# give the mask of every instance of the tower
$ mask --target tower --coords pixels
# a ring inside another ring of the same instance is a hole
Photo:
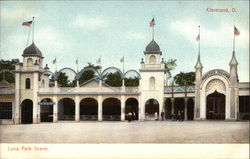
[[[230,118],[233,119],[238,119],[239,105],[239,97],[238,93],[239,89],[239,82],[238,78],[237,67],[238,63],[235,56],[235,51],[233,51],[232,57],[230,63],[229,62],[230,70],[230,78],[229,76],[230,86]]]
[[[156,103],[158,102],[159,107],[158,112],[159,114],[162,110],[163,112],[164,98],[164,84],[165,68],[165,64],[162,58],[162,61],[161,58],[162,53],[158,44],[152,38],[152,41],[147,45],[144,54],[145,63],[143,59],[142,58],[140,71],[141,79],[140,85],[141,93],[140,105],[142,117],[141,118],[143,121],[145,118],[145,108],[147,101],[152,100]]]
[[[197,63],[196,61],[195,70],[195,105],[194,118],[196,119],[200,118],[200,91],[201,91],[200,89],[200,85],[202,81],[202,71],[203,67],[200,60],[200,54],[198,54]]]
[[[20,63],[16,65],[15,70],[15,83],[16,81],[15,90],[15,123],[17,124],[21,122],[22,123],[37,123],[39,118],[38,99],[37,94],[39,87],[40,75],[43,71],[43,57],[41,52],[36,46],[33,41],[33,43],[24,50],[22,55],[23,57],[23,63]]]

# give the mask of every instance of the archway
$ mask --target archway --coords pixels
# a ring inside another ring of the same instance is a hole
[[[49,98],[44,98],[46,99],[42,99],[40,105],[40,121],[43,122],[53,122],[53,101]]]
[[[171,114],[172,110],[171,99],[169,98],[167,98],[165,102],[165,118],[167,119],[171,119],[171,116],[172,112]]]
[[[98,103],[95,99],[91,98],[86,98],[82,100],[81,99],[80,106],[80,120],[97,120],[98,118]]]
[[[22,102],[21,107],[21,122],[22,124],[26,124],[33,123],[32,120],[33,122],[32,118],[33,120],[33,101],[29,99],[26,99]]]
[[[108,98],[103,101],[103,120],[116,120],[120,121],[121,119],[121,104],[120,100],[119,100],[115,98]]]
[[[155,118],[155,114],[157,111],[158,116],[159,114],[159,104],[157,100],[153,99],[149,99],[145,104],[145,119],[148,120],[154,120]]]
[[[182,112],[180,111],[184,111],[184,105],[185,107],[184,102],[184,98],[175,98],[175,104],[174,108],[175,106],[174,113],[175,114],[177,115],[179,111]]]
[[[75,118],[75,103],[73,99],[69,98],[65,98],[61,99],[58,103],[58,120],[74,120]]]
[[[216,90],[215,92],[207,96],[206,109],[206,118],[209,119],[224,120],[225,118],[225,95],[217,92]]]
[[[194,102],[192,98],[188,98],[187,111],[187,119],[189,120],[193,120],[194,116]]]
[[[133,98],[128,98],[125,103],[125,114],[127,114],[130,112],[133,113],[135,113],[135,120],[138,120],[138,103],[137,99]],[[128,120],[128,116],[126,115],[125,118],[125,120]]]

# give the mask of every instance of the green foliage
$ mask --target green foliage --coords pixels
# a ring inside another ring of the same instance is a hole
[[[10,60],[1,60],[0,63],[0,71],[3,70],[7,70],[14,71],[15,69],[15,64],[16,64],[20,61],[17,59],[14,59]],[[10,73],[6,71],[7,72],[2,73],[4,72],[0,73],[0,81],[5,80],[10,83],[14,83],[15,81],[15,77]]]
[[[165,67],[168,78],[171,78],[172,76],[171,71],[175,69],[174,68],[177,66],[176,61],[178,60],[174,59],[170,59],[165,63]]]
[[[122,86],[122,79],[120,74],[118,73],[120,72],[116,72],[114,73],[108,73],[104,81],[109,85],[114,87],[118,87]]]
[[[88,70],[84,72],[83,72],[80,78],[79,79],[79,83],[83,83],[95,77],[95,72],[92,70]],[[87,64],[89,65],[83,68],[86,69],[93,69],[97,71],[101,69],[101,67],[100,66],[96,66],[90,63]]]
[[[68,81],[68,75],[67,77],[66,73],[60,72],[58,76],[58,77],[57,81],[59,86],[62,87],[74,87],[76,85],[76,81],[74,79],[71,83],[69,79]]]
[[[175,75],[174,79],[176,84],[181,85],[179,86],[183,86],[194,85],[195,79],[195,72],[187,72],[189,73],[180,72],[179,74]]]
[[[136,78],[125,78],[125,86],[134,87],[138,86],[139,84],[139,78],[135,77]]]

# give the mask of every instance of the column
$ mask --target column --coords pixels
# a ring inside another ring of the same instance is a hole
[[[36,71],[33,76],[33,79],[32,78],[31,81],[32,84],[32,79],[33,81],[33,121],[34,125],[36,123],[38,123],[38,98],[37,100],[38,96],[37,98],[38,86],[38,74]]]
[[[80,103],[79,100],[79,95],[75,96],[75,121],[78,122],[80,121],[80,112],[79,109],[80,111],[79,106],[80,108],[79,103]]]
[[[141,121],[142,120],[141,111],[141,107],[140,103],[142,102],[140,100],[141,98],[139,94],[138,101],[138,121]]]
[[[57,96],[54,96],[53,99],[54,104],[53,107],[53,122],[58,122],[58,105]]]
[[[102,102],[103,98],[100,94],[98,97],[98,121],[102,121]]]
[[[171,114],[174,114],[174,105],[175,103],[174,98],[171,98],[171,105],[172,109],[171,110]]]
[[[123,94],[121,97],[121,121],[125,121],[125,98]]]
[[[188,98],[186,96],[184,99],[184,110],[185,116],[184,114],[185,120],[188,120],[187,110],[188,102]]]
[[[21,123],[20,118],[21,114],[20,116],[20,105],[21,107],[20,102],[20,91],[19,93],[20,87],[20,82],[19,84],[20,80],[20,73],[15,73],[15,106],[14,104],[15,108],[15,112],[14,119],[15,124],[17,124]]]

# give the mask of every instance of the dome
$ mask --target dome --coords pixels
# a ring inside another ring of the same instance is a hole
[[[144,52],[146,54],[148,53],[153,54],[151,53],[156,54],[161,54],[160,48],[158,44],[154,41],[154,38],[147,46]]]
[[[42,57],[42,53],[41,52],[36,46],[33,42],[32,44],[23,51],[23,55],[21,55],[25,57],[26,56],[35,56]]]

